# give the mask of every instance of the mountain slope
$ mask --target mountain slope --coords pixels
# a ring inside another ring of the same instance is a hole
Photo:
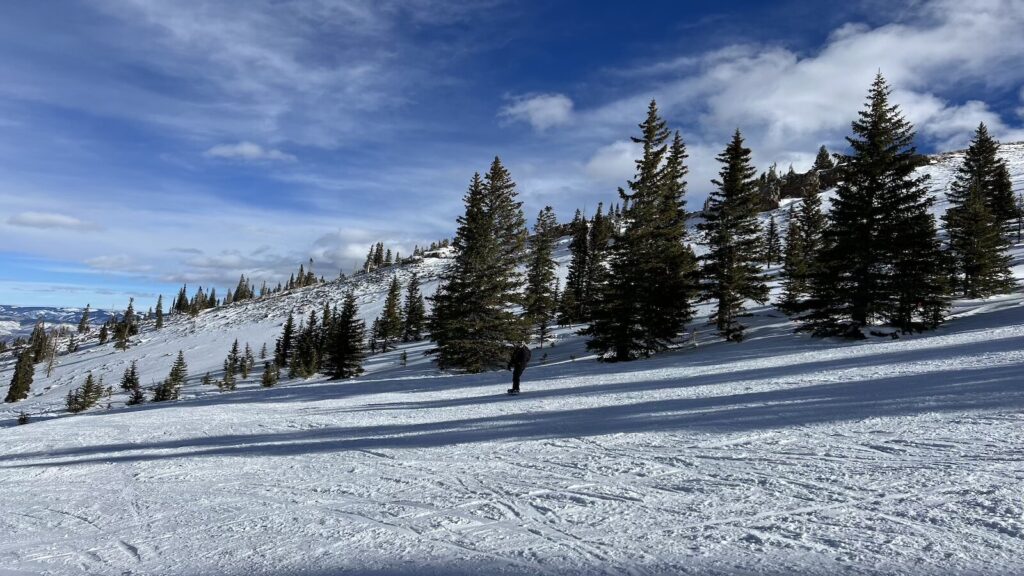
[[[197,383],[203,372],[218,370],[232,340],[272,345],[289,310],[340,300],[346,285],[332,283],[171,321],[161,332],[146,331],[126,353],[95,345],[63,358],[50,379],[38,375],[29,401],[0,407],[0,422],[9,426],[22,408],[35,416],[33,424],[0,429],[0,486],[0,574],[422,574],[681,574],[964,574],[1024,573],[1024,467],[1018,454],[1024,433],[1024,294],[955,302],[952,320],[935,332],[896,340],[836,341],[796,335],[786,318],[770,307],[755,308],[744,344],[722,343],[701,325],[697,344],[645,361],[610,366],[588,360],[582,338],[563,328],[554,347],[535,351],[521,397],[507,398],[508,374],[440,374],[420,353],[430,345],[419,342],[370,359],[365,377],[340,383],[318,378],[260,390],[254,376],[236,392],[222,394]],[[110,411],[102,407],[77,416],[60,416],[64,393],[91,369],[114,385],[128,362],[138,358],[145,383],[165,377],[176,350],[184,349],[192,372],[184,401],[121,409],[123,397],[115,394]],[[390,274],[353,280],[365,319],[378,315]],[[434,258],[398,273],[419,271],[430,294],[444,260]],[[937,191],[948,181],[949,160],[930,165]],[[1024,244],[1014,248],[1017,275],[1024,278]],[[1023,152],[1011,164],[1018,183],[1024,171]],[[411,360],[404,368],[397,359],[404,350]]]

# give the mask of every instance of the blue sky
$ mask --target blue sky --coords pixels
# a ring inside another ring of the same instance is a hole
[[[468,178],[500,154],[516,179],[530,218],[549,203],[564,220],[578,208],[611,200],[630,172],[635,150],[628,140],[653,97],[690,147],[690,201],[699,206],[717,169],[713,158],[736,126],[744,132],[761,169],[774,162],[805,169],[821,143],[839,149],[875,71],[882,70],[896,89],[895,97],[918,128],[923,150],[961,147],[980,120],[1003,140],[1024,140],[1024,4],[1021,0],[929,1],[795,2],[450,2],[435,0],[256,0],[249,1],[69,0],[58,2],[6,2],[0,11],[0,304],[123,306],[132,295],[147,307],[159,293],[171,296],[182,282],[225,290],[243,273],[275,284],[310,257],[327,277],[352,268],[376,240],[403,251],[452,234]]]

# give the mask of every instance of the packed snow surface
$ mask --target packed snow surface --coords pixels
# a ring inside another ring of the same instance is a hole
[[[233,339],[271,347],[289,310],[303,317],[326,301],[339,301],[346,285],[333,283],[202,313],[198,318],[171,318],[162,331],[145,330],[124,353],[88,340],[77,353],[62,357],[50,376],[39,365],[30,399],[0,408],[0,575],[53,574],[324,574],[1023,574],[1024,566],[1024,294],[955,302],[951,320],[934,333],[854,342],[807,337],[771,306],[754,309],[745,343],[721,343],[699,318],[695,343],[644,361],[604,365],[593,360],[572,328],[560,329],[551,345],[535,351],[519,397],[505,396],[510,379],[505,371],[471,375],[437,372],[417,342],[369,359],[366,376],[350,381],[290,380],[271,390],[258,387],[259,369],[234,392],[220,393],[198,381],[207,370],[216,375]],[[74,417],[62,413],[63,397],[91,371],[113,386],[130,362],[137,359],[144,385],[164,377],[179,348],[185,352],[191,373],[181,401],[126,408],[119,390],[104,405]],[[354,280],[364,319],[378,315],[390,273]],[[399,273],[417,270],[430,294],[443,259],[428,259]],[[1024,245],[1014,248],[1016,274],[1024,277]],[[0,365],[0,386],[11,380],[10,361]],[[13,426],[20,410],[32,416],[30,425]]]

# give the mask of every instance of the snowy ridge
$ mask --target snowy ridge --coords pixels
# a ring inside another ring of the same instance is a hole
[[[519,398],[504,396],[509,377],[502,372],[473,375],[440,373],[420,353],[430,345],[418,342],[369,359],[365,376],[345,383],[316,378],[261,390],[257,374],[228,394],[198,384],[204,371],[217,373],[233,339],[271,348],[289,311],[299,318],[328,301],[339,302],[349,283],[333,282],[169,321],[161,332],[145,329],[128,352],[90,344],[62,359],[49,379],[39,367],[29,400],[0,407],[0,547],[0,574],[773,574],[1024,574],[1024,385],[1024,293],[955,302],[951,321],[935,332],[896,340],[873,338],[860,342],[815,339],[793,333],[790,321],[771,307],[755,308],[743,344],[722,343],[697,321],[698,344],[639,362],[613,365],[594,363],[572,328],[556,331],[554,347],[536,349]],[[123,396],[79,416],[62,416],[63,396],[91,370],[114,387],[127,364],[137,358],[144,386],[165,377],[178,348],[184,350],[191,370],[183,401],[123,408]],[[391,270],[352,279],[364,320],[379,315]],[[445,259],[431,258],[396,271],[403,280],[415,270],[430,295]],[[947,186],[957,156],[947,154],[926,167],[937,195]],[[1024,179],[1024,144],[1003,146],[1017,188]],[[1024,244],[1014,247],[1017,277],[1024,278]],[[10,426],[20,409],[34,415],[28,426]],[[567,238],[559,244],[560,276],[565,274]],[[10,365],[2,366],[0,384],[10,380]],[[404,350],[411,361],[403,368],[397,359]]]

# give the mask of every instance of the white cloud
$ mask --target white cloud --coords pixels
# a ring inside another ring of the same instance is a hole
[[[236,144],[224,144],[213,146],[205,152],[206,156],[215,158],[245,160],[248,161],[278,161],[293,162],[297,160],[295,156],[276,149],[270,149],[248,141],[243,141]]]
[[[100,225],[81,220],[77,218],[57,213],[28,211],[17,214],[8,219],[7,223],[14,226],[43,229],[58,229],[84,231],[97,231],[102,229]]]
[[[571,99],[563,94],[540,94],[515,97],[512,103],[501,109],[498,115],[512,120],[528,122],[535,130],[544,131],[552,127],[566,124],[570,122],[573,112],[573,103]]]
[[[620,140],[599,148],[584,166],[584,173],[594,181],[622,186],[628,178],[634,177],[635,169],[635,160],[640,156],[640,150],[638,145],[628,140]]]

